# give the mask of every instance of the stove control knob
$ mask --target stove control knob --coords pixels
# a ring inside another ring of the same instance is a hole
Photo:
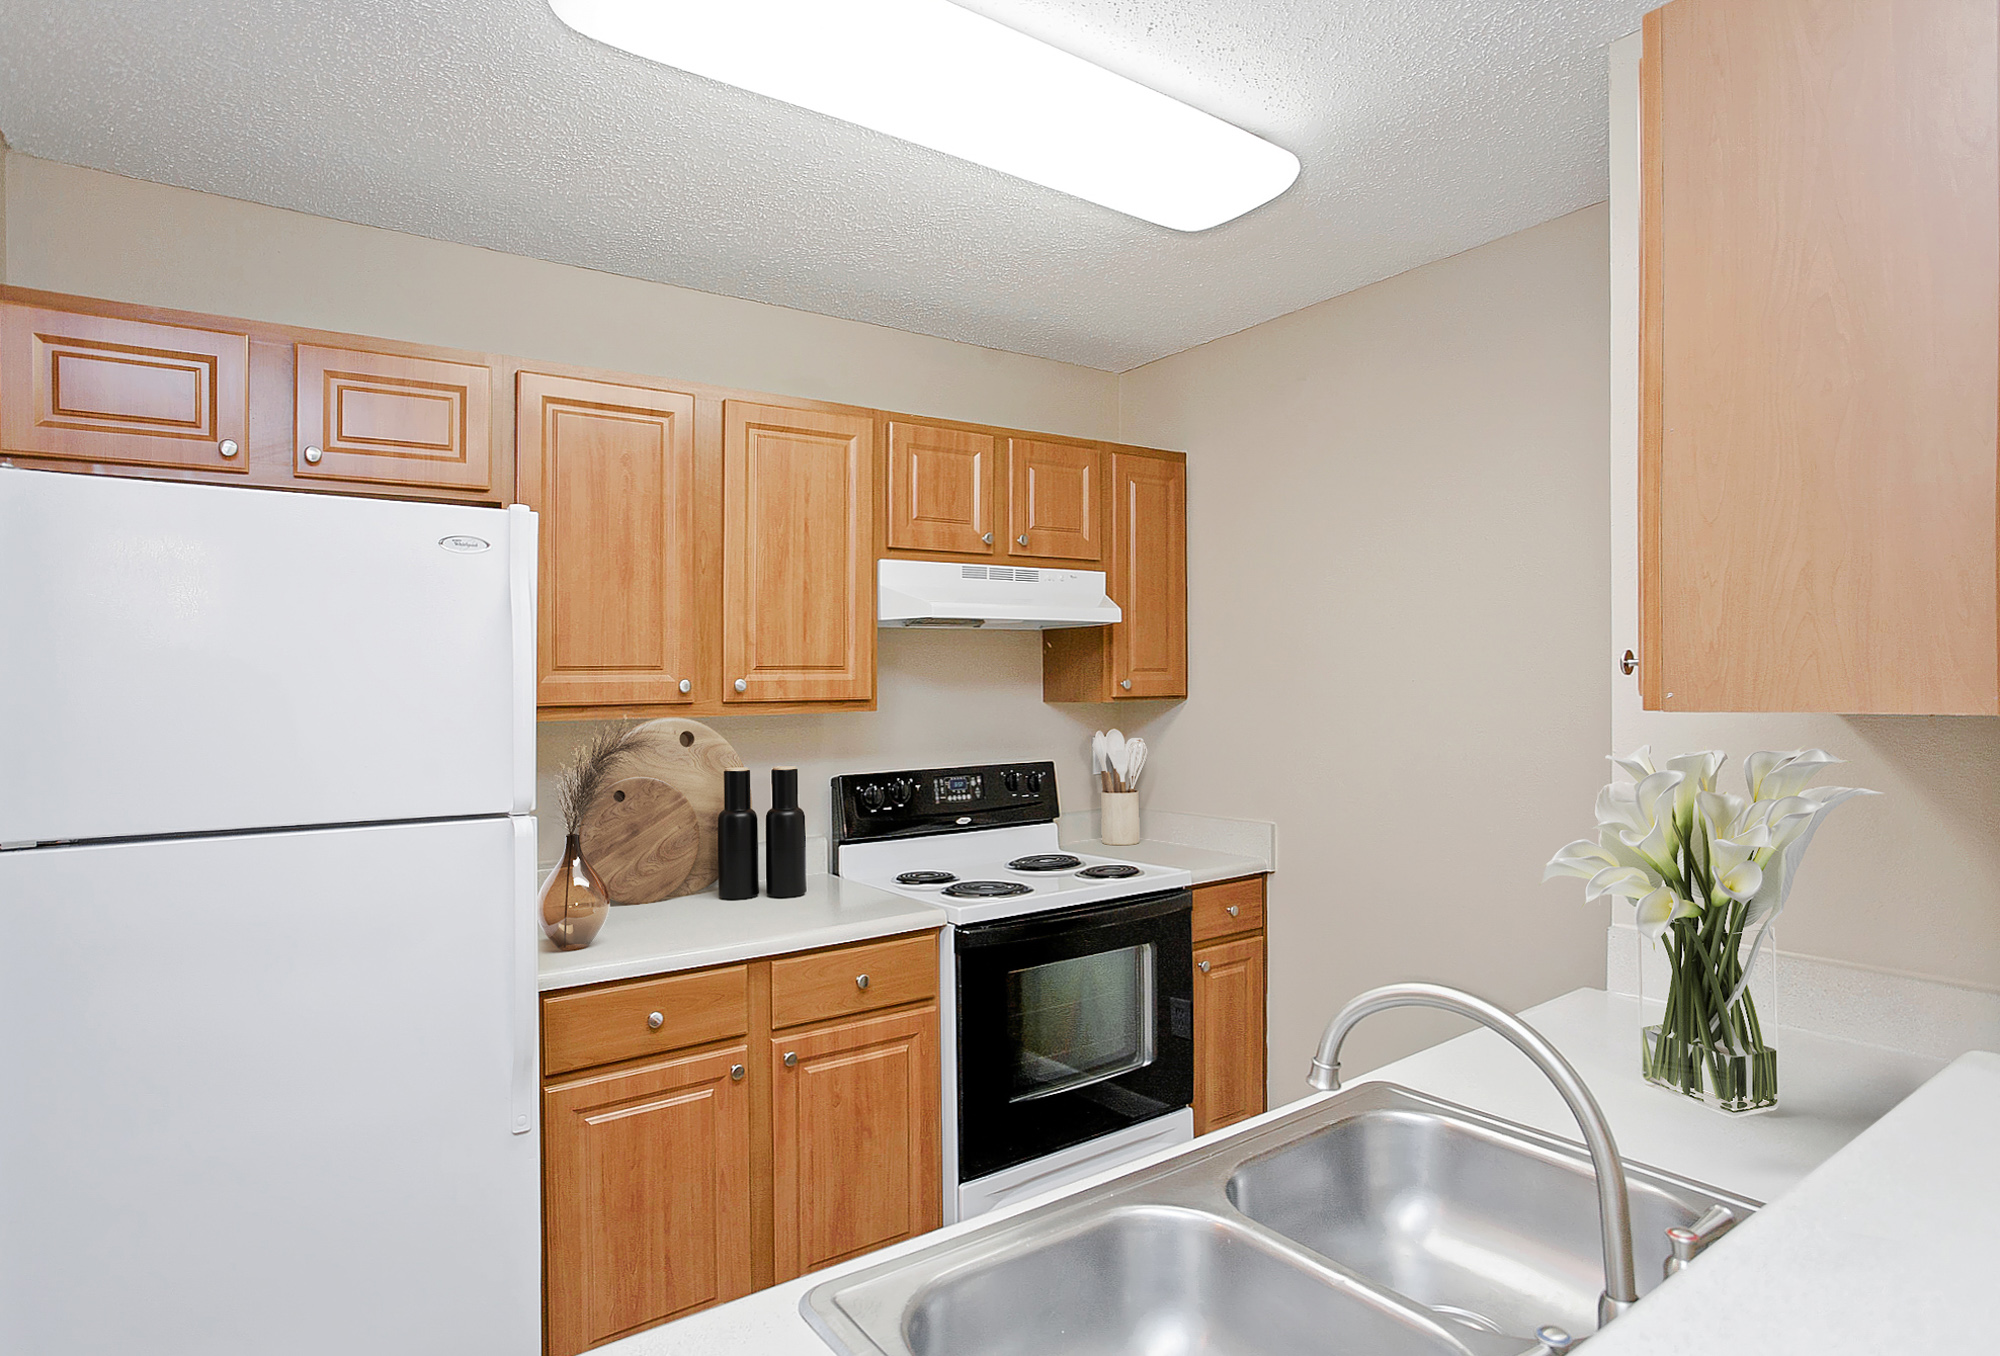
[[[1028,772],[1026,779],[1027,789],[1031,794],[1040,794],[1043,789],[1044,781],[1044,774],[1038,770]]]
[[[892,802],[898,809],[909,806],[913,798],[915,790],[915,783],[905,778],[899,778],[890,789],[890,794]]]
[[[868,784],[860,788],[858,795],[859,800],[864,810],[873,811],[880,810],[885,805],[883,789],[878,784]]]
[[[1021,780],[1019,772],[1013,769],[1008,769],[1003,774],[1003,782],[1009,793],[1019,794],[1021,787]]]

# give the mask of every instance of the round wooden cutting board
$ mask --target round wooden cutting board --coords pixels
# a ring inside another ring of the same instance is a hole
[[[598,873],[613,903],[642,903],[700,892],[713,886],[718,876],[716,821],[723,804],[723,770],[746,766],[727,741],[710,727],[689,719],[663,718],[641,726],[633,746],[616,766],[616,780],[607,784],[583,814],[580,827],[582,855]]]

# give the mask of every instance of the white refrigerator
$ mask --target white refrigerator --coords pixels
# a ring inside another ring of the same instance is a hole
[[[534,649],[536,520],[529,510],[409,503],[23,470],[0,465],[0,1351],[21,1356],[433,1353],[533,1356],[541,1348],[539,1174],[535,1039]]]

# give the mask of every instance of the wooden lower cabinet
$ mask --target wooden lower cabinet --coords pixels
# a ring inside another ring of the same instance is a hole
[[[1261,929],[1196,946],[1194,984],[1195,1055],[1194,1104],[1195,1133],[1200,1135],[1241,1121],[1265,1111],[1267,1074],[1266,1027],[1266,939]],[[1195,892],[1198,941],[1204,918],[1235,920],[1262,929],[1264,884],[1262,877],[1198,887]],[[1233,903],[1236,914],[1225,912]]]
[[[939,1227],[941,1222],[940,1075],[937,1007],[813,1028],[772,1039],[775,1278],[781,1281]]]
[[[545,1091],[546,1349],[554,1356],[565,1356],[629,1332],[750,1292],[752,1285],[750,1093],[745,1076],[749,1050],[740,1047],[567,1081]]]
[[[545,1332],[547,1356],[565,1356],[940,1226],[942,1208],[937,934],[932,932],[717,968],[546,993],[542,1000],[543,1068],[543,1100]],[[829,976],[868,998],[869,1011],[852,1013],[830,999]],[[650,1050],[647,1042],[677,1038],[691,1048]],[[773,1031],[774,999],[780,1018],[798,1025]]]

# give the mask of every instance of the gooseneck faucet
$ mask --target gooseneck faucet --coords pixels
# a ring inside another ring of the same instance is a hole
[[[1389,1009],[1412,1006],[1439,1009],[1475,1020],[1503,1037],[1528,1056],[1553,1083],[1579,1124],[1593,1164],[1597,1187],[1606,1289],[1599,1300],[1598,1317],[1600,1328],[1631,1307],[1637,1300],[1627,1181],[1611,1130],[1597,1102],[1573,1067],[1544,1037],[1507,1011],[1463,991],[1433,984],[1403,983],[1370,990],[1349,1002],[1326,1028],[1307,1080],[1315,1088],[1328,1092],[1339,1088],[1339,1052],[1350,1030],[1363,1019]]]

